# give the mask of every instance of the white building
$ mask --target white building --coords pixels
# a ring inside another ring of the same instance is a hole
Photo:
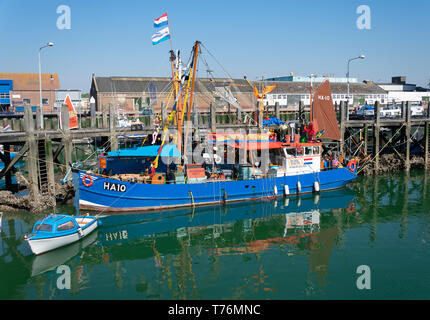
[[[388,103],[398,103],[404,101],[409,101],[415,103],[421,103],[424,101],[429,101],[430,95],[430,90],[426,88],[419,87],[414,84],[410,84],[406,83],[406,79],[405,75],[400,77],[392,77],[392,83],[379,83],[377,85],[388,92]]]
[[[83,107],[82,105],[81,90],[77,89],[58,89],[60,90],[55,90],[55,110],[59,110],[64,102],[67,95],[69,95],[71,99],[72,103],[75,108],[75,110],[79,112],[82,108]]]

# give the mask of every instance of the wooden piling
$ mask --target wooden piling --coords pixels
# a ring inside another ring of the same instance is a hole
[[[4,144],[4,154],[3,152],[4,158],[4,166],[5,168],[9,165],[11,161],[10,152],[10,144]],[[5,186],[7,190],[11,190],[12,184],[12,173],[10,169],[6,174],[5,177]]]
[[[66,169],[66,171],[70,169],[70,165],[72,161],[72,152],[73,148],[72,145],[72,141],[70,133],[69,122],[69,113],[67,104],[63,104],[61,108],[61,112],[62,132],[63,136],[62,139],[62,143],[64,147],[63,150],[63,159],[64,163],[63,163]]]
[[[258,126],[261,130],[263,127],[264,111],[264,107],[263,110],[260,110],[260,106],[258,102],[257,104],[257,120]]]
[[[48,184],[48,191],[51,196],[55,196],[56,194],[55,185],[54,164],[53,158],[52,141],[48,139],[46,140],[45,141],[45,157],[47,174]]]
[[[424,152],[425,168],[426,170],[429,169],[429,127],[430,125],[428,121],[426,121],[425,124],[425,131],[424,136],[425,134],[424,141],[425,145],[424,146]]]
[[[373,146],[374,160],[374,170],[376,174],[379,170],[379,161],[380,141],[380,106],[379,102],[376,102],[374,106],[374,116],[375,120],[374,125],[373,136],[374,148]]]
[[[368,152],[368,127],[367,122],[364,126],[364,132],[363,136],[364,142],[364,151],[367,156]]]
[[[32,111],[30,105],[24,105],[24,120],[26,132],[26,137],[29,149],[27,159],[30,194],[30,196],[34,202],[39,198],[38,176],[37,167],[37,149],[36,138],[34,132],[34,123]]]
[[[280,106],[279,102],[275,102],[275,117],[278,119],[280,119]]]
[[[210,127],[212,132],[215,132],[216,130],[216,108],[215,103],[211,102],[210,105]]]
[[[118,150],[118,139],[116,133],[116,124],[115,109],[113,104],[110,104],[109,107],[109,126],[110,138],[109,136],[110,142],[110,149],[111,151],[115,151]]]
[[[107,128],[109,127],[108,118],[109,107],[104,105],[102,107],[102,128]]]
[[[345,134],[345,130],[346,114],[345,105],[344,101],[341,101],[340,104],[339,114],[340,124],[340,154],[343,155],[344,155],[345,151],[345,139],[344,141]]]
[[[410,144],[411,136],[410,138],[411,126],[411,103],[408,101],[406,105],[406,111],[405,115],[406,119],[405,120],[406,124],[405,135],[406,145],[405,164],[405,171],[408,172],[410,171]]]

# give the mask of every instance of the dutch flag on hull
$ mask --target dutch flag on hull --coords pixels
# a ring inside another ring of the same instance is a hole
[[[307,165],[312,165],[313,162],[311,161],[314,159],[310,158],[304,158],[304,164]]]
[[[167,12],[162,15],[162,16],[157,19],[154,19],[154,27],[158,28],[160,27],[167,26],[168,24]]]
[[[152,44],[155,45],[163,41],[170,39],[170,34],[169,29],[170,28],[166,27],[157,32],[152,36]]]

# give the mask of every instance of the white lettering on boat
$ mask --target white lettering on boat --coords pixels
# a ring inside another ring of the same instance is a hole
[[[104,187],[103,185],[104,190],[114,191],[119,192],[126,192],[127,188],[126,189],[126,185],[114,183],[106,182],[104,182]]]

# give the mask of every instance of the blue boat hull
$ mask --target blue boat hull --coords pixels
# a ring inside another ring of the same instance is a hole
[[[82,171],[74,171],[74,181],[76,188],[75,200],[79,202],[79,209],[111,211],[135,211],[156,210],[189,206],[206,205],[278,196],[283,196],[287,188],[289,194],[301,194],[314,192],[314,184],[316,180],[319,184],[320,191],[336,189],[344,186],[357,177],[345,167],[316,173],[290,176],[248,180],[228,181],[222,181],[188,184],[146,184],[121,181],[98,175],[88,174]]]

